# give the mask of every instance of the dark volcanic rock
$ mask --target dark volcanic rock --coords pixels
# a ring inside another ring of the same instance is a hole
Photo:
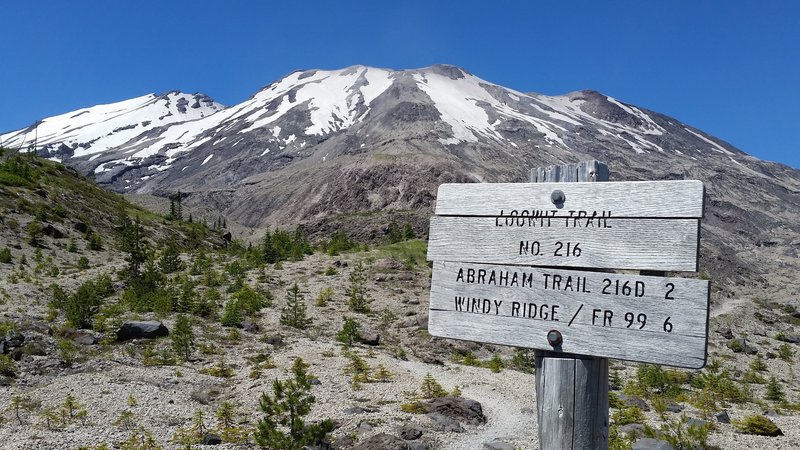
[[[62,239],[66,237],[66,235],[63,231],[56,227],[51,224],[47,224],[43,229],[43,234],[44,234],[55,239]]]
[[[400,437],[405,440],[415,440],[420,438],[423,433],[422,429],[412,425],[404,425],[397,430]]]
[[[398,437],[383,433],[381,433],[370,437],[356,445],[352,450],[408,450],[408,444],[403,440]]]
[[[423,405],[428,413],[437,413],[456,420],[466,422],[475,425],[486,424],[486,418],[483,413],[481,404],[474,400],[457,397],[442,397],[426,401]]]
[[[465,430],[458,421],[452,418],[436,412],[427,413],[427,417],[435,424],[439,426],[442,431],[453,432],[461,433],[465,431]]]
[[[155,338],[169,335],[169,331],[165,325],[158,321],[128,321],[123,324],[116,333],[117,339],[119,341],[124,341],[134,339]]]
[[[629,396],[625,394],[617,394],[619,399],[627,406],[634,406],[638,408],[643,411],[650,411],[650,407],[643,399],[636,397]]]
[[[376,333],[369,332],[365,332],[360,334],[359,341],[364,344],[370,346],[378,346],[380,342],[380,335]]]
[[[222,443],[222,439],[217,435],[211,433],[207,433],[203,438],[203,440],[202,444],[205,445],[218,445]]]

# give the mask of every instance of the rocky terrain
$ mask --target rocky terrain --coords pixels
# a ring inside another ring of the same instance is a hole
[[[273,381],[290,379],[296,357],[308,363],[314,401],[308,419],[310,424],[328,417],[335,422],[329,441],[334,448],[538,449],[531,354],[523,350],[433,338],[426,332],[430,269],[425,260],[425,244],[412,224],[398,227],[367,248],[330,235],[319,242],[315,253],[271,261],[264,239],[222,246],[224,230],[150,213],[102,191],[57,164],[22,156],[12,168],[6,160],[1,173],[28,173],[27,178],[3,177],[0,252],[7,249],[9,257],[0,260],[0,326],[3,332],[0,442],[3,448],[256,448],[254,430],[266,415],[258,406],[262,394],[273,395]],[[612,361],[612,448],[651,448],[643,436],[648,426],[658,441],[726,448],[798,448],[800,385],[796,372],[799,315],[796,295],[785,301],[759,288],[744,285],[728,298],[726,289],[714,292],[708,366],[698,372]],[[120,233],[119,211],[141,218],[146,259],[162,277],[151,286],[165,296],[152,298],[135,290],[143,280],[127,273],[135,252]],[[743,433],[746,418],[767,416],[783,435],[769,437]],[[284,322],[295,282],[310,323]],[[180,319],[188,317],[193,340],[188,347],[176,347]],[[341,339],[347,319],[354,319],[358,332]],[[77,308],[99,291],[102,298],[87,309]],[[168,242],[178,243],[178,261],[169,258]],[[352,297],[360,292],[366,308],[354,308]],[[150,325],[150,334],[129,334],[130,329]],[[691,424],[706,430],[706,437],[688,432]],[[89,322],[76,327],[82,310]],[[60,286],[67,298],[60,297],[53,285]],[[81,290],[91,280],[94,290]]]

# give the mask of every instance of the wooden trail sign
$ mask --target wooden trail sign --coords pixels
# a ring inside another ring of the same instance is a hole
[[[699,245],[699,221],[703,213],[703,184],[698,181],[669,181],[661,182],[441,184],[434,216],[431,220],[428,259],[434,261],[428,331],[435,336],[577,354],[700,369],[705,364],[709,297],[708,281],[700,280],[564,270],[560,267],[574,268],[696,271]]]
[[[433,267],[429,327],[429,332],[435,336],[546,350],[700,369],[705,364],[709,285],[705,280],[577,271],[564,269],[435,261]],[[556,348],[547,341],[548,333],[554,330],[560,332],[562,343]]]
[[[447,184],[440,185],[435,216],[431,219],[428,259],[435,261],[461,261],[585,268],[603,268],[653,270],[696,271],[699,245],[699,223],[703,208],[703,187],[700,181],[669,181],[661,182],[576,183],[572,184],[555,183]]]
[[[661,276],[665,270],[696,271],[699,245],[699,222],[703,209],[703,185],[697,181],[649,182],[584,184],[569,182],[607,181],[608,167],[596,161],[531,169],[532,184],[449,184],[440,186],[435,216],[431,221],[428,259],[433,261],[429,332],[435,336],[535,348],[536,381],[539,445],[542,450],[608,449],[608,357],[694,368],[703,367],[706,357],[709,284],[702,280],[568,270],[556,266],[602,269],[641,269]]]

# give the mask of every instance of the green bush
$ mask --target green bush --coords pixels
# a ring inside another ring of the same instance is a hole
[[[245,318],[242,309],[236,300],[231,299],[227,302],[224,307],[222,316],[220,319],[221,325],[228,327],[239,327],[244,319]]]
[[[778,348],[778,356],[783,360],[791,363],[794,358],[794,351],[789,344],[783,343]]]
[[[334,256],[346,251],[352,250],[356,248],[357,244],[352,240],[341,230],[337,230],[330,238],[329,240],[324,242],[320,245],[320,249],[329,255]]]
[[[701,425],[691,424],[688,417],[683,413],[679,419],[670,419],[661,425],[660,429],[656,430],[646,424],[644,434],[648,437],[661,439],[667,442],[675,449],[705,449],[709,448],[707,441],[709,432],[711,428],[710,424]]]
[[[54,305],[62,304],[65,312],[68,323],[77,328],[91,328],[93,323],[93,316],[102,304],[104,299],[113,293],[113,286],[109,275],[102,275],[96,279],[85,282],[72,294],[64,298],[63,290],[54,288]]]
[[[316,300],[315,305],[319,307],[323,307],[327,306],[330,301],[332,300],[334,292],[330,287],[327,287],[321,291],[318,295]]]
[[[777,425],[767,417],[759,415],[750,415],[739,421],[733,421],[733,424],[738,431],[745,434],[760,435],[774,437],[783,435],[783,433]]]
[[[273,232],[267,230],[263,239],[261,248],[263,257],[263,263],[272,264],[288,260],[302,260],[304,256],[312,254],[313,250],[304,233],[298,228],[292,232],[278,229]]]
[[[359,327],[357,322],[353,319],[349,317],[345,316],[343,325],[341,330],[336,334],[336,340],[345,344],[345,346],[350,347],[358,339],[359,335]]]
[[[307,317],[305,301],[297,283],[295,282],[292,287],[287,292],[287,302],[282,311],[280,319],[281,324],[300,329],[305,329],[312,323],[312,319]]]
[[[421,382],[420,394],[422,398],[431,399],[435,398],[444,397],[448,395],[448,393],[436,379],[428,372],[424,377],[422,383]]]
[[[769,380],[766,385],[765,398],[767,400],[779,402],[785,400],[785,395],[781,386],[775,376],[771,376]]]
[[[185,315],[180,315],[177,319],[170,337],[173,350],[184,360],[188,360],[194,347],[194,334],[193,334],[191,321]]]
[[[13,263],[11,252],[9,248],[2,248],[4,249],[0,249],[0,263],[10,264]]]
[[[644,415],[641,409],[636,406],[630,406],[621,408],[614,412],[611,417],[613,423],[619,426],[635,423],[644,423],[645,419]]]
[[[367,270],[362,261],[358,261],[350,275],[349,280],[349,285],[346,291],[349,300],[348,304],[350,311],[366,313],[370,311],[369,304],[373,301],[368,293],[367,282]]]

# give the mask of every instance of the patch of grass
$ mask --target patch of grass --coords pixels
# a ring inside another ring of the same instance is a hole
[[[376,250],[382,258],[390,257],[399,261],[403,262],[407,269],[411,270],[419,266],[427,264],[427,242],[420,239],[414,239],[393,244],[376,247]]]

